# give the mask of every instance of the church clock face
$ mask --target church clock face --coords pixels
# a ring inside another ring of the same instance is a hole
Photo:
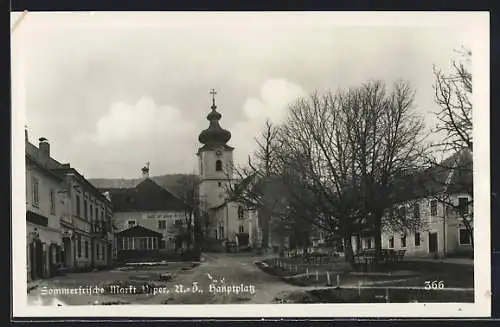
[[[217,158],[218,157],[222,156],[222,151],[220,150],[216,150],[215,155],[216,153]]]

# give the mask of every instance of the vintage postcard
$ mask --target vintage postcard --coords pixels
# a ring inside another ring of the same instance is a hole
[[[485,317],[490,316],[489,16],[480,12],[271,12],[12,12],[13,217],[13,296],[15,317],[369,317]]]

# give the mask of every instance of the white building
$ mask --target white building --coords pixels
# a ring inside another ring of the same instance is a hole
[[[27,229],[28,245],[38,238],[44,243],[53,245],[47,247],[46,255],[51,257],[52,266],[48,263],[44,266],[46,271],[43,275],[38,270],[35,277],[48,277],[54,274],[57,266],[73,269],[96,268],[110,266],[112,262],[112,247],[113,237],[111,221],[112,209],[111,202],[73,168],[68,164],[63,164],[51,157],[49,142],[44,138],[40,138],[39,148],[32,144],[28,140],[26,131],[26,152]],[[38,259],[41,252],[36,248],[29,253],[28,258],[32,257]]]
[[[445,160],[439,165],[423,171],[413,178],[400,193],[400,200],[392,209],[390,213],[396,219],[391,219],[388,214],[382,237],[382,248],[398,250],[404,250],[407,256],[428,256],[432,257],[461,256],[469,256],[473,254],[472,240],[466,222],[473,225],[472,184],[472,154],[467,150],[463,150]],[[358,239],[353,238],[354,253],[359,248],[374,248],[375,244],[373,237],[363,237]],[[406,221],[407,225],[394,226],[394,221]]]
[[[50,277],[55,274],[58,265],[61,261],[61,254],[62,240],[60,230],[60,218],[62,214],[63,205],[61,205],[61,200],[58,194],[62,188],[63,178],[48,169],[46,164],[50,155],[49,150],[49,146],[45,139],[41,139],[40,148],[37,148],[26,141],[26,227],[27,261],[27,270],[28,280],[32,280],[40,278]]]
[[[192,235],[194,222],[185,203],[179,198],[149,178],[149,167],[144,167],[142,180],[135,186],[123,188],[109,188],[103,189],[111,198],[113,205],[113,222],[116,229],[115,237],[116,241],[117,257],[122,259],[125,255],[129,258],[144,256],[144,252],[156,252],[160,250],[171,251],[183,249],[188,245],[186,239],[179,238],[180,233],[188,233],[187,225],[191,225],[190,231]]]
[[[65,178],[65,187],[64,191],[65,197],[64,213],[61,219],[61,232],[63,236],[64,252],[64,260],[65,266],[80,269],[87,269],[111,266],[113,258],[113,231],[111,222],[112,210],[112,205],[108,198],[91,184],[75,169],[66,164],[52,170]]]

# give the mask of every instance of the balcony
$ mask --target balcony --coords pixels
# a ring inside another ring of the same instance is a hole
[[[40,226],[48,226],[48,218],[44,216],[38,214],[31,211],[27,211],[26,214],[26,221]]]

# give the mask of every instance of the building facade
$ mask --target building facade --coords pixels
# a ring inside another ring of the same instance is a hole
[[[60,230],[60,217],[62,213],[62,207],[60,198],[58,193],[62,187],[63,179],[59,176],[51,171],[36,157],[26,152],[26,227],[27,261],[27,281],[54,276],[61,261],[62,240]]]
[[[65,178],[65,183],[66,187],[64,190],[65,199],[64,214],[61,220],[61,231],[63,236],[64,252],[64,262],[67,267],[73,267],[77,269],[88,269],[106,267],[111,265],[113,261],[112,254],[113,239],[112,226],[110,218],[110,212],[112,208],[111,202],[81,175],[76,169],[72,168],[68,165],[61,165],[61,167],[53,170]]]
[[[401,192],[402,199],[387,212],[386,219],[392,214],[396,219],[388,219],[387,221],[409,222],[409,224],[394,228],[394,224],[388,223],[384,224],[381,240],[383,249],[405,250],[405,255],[411,256],[428,257],[473,256],[473,238],[471,234],[473,223],[473,203],[472,192],[465,190],[472,189],[472,154],[464,150],[452,156],[436,167],[431,168],[418,175],[408,187],[412,192]],[[365,237],[353,238],[353,248],[355,253],[361,249],[375,248],[375,241],[372,236]]]
[[[68,164],[63,164],[51,157],[49,143],[46,138],[41,138],[38,148],[29,142],[26,131],[26,180],[27,230],[28,244],[35,242],[50,243],[48,250],[44,250],[51,259],[44,267],[46,272],[41,275],[37,270],[37,275],[32,277],[46,277],[53,276],[59,269],[74,270],[98,268],[112,266],[112,252],[113,236],[111,223],[112,207],[111,202],[85,179],[79,172]],[[33,262],[38,263],[41,251],[36,249],[28,253],[28,269],[32,271]]]
[[[176,196],[149,178],[149,167],[142,168],[143,178],[136,186],[124,188],[109,188],[100,190],[110,196],[113,204],[113,223],[116,228],[115,239],[116,256],[120,261],[126,255],[128,259],[133,260],[134,256],[129,251],[136,251],[136,253],[160,250],[166,252],[185,250],[189,243],[187,233],[191,235],[190,239],[192,243],[192,237],[194,222],[185,203]]]

